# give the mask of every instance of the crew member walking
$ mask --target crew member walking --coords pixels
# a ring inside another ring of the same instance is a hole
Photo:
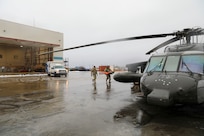
[[[95,66],[93,66],[93,68],[91,70],[91,76],[93,76],[92,82],[93,80],[95,82],[96,81],[96,77],[98,73],[97,74],[97,70]]]
[[[107,66],[104,70],[105,73],[106,71],[106,83],[109,79],[109,84],[111,81],[111,74],[113,73],[109,66]]]

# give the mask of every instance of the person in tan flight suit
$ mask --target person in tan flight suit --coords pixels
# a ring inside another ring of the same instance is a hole
[[[96,78],[98,74],[97,70],[95,66],[93,66],[93,68],[91,70],[91,76],[94,78],[91,80],[95,82],[96,80]]]

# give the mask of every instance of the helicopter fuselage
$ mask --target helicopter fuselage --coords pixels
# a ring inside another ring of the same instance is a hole
[[[140,81],[140,86],[141,90],[146,98],[148,103],[158,105],[163,105],[168,106],[177,103],[182,103],[180,104],[189,103],[203,103],[204,101],[204,51],[186,51],[184,52],[167,52],[163,54],[157,55],[153,55],[149,60],[146,66],[146,68]]]

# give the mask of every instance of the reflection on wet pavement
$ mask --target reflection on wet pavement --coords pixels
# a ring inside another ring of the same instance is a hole
[[[128,121],[133,123],[137,128],[141,128],[142,134],[142,136],[146,136],[163,135],[176,136],[180,134],[187,136],[202,136],[204,133],[204,105],[178,105],[171,107],[160,107],[151,105],[147,105],[144,99],[139,99],[139,100],[133,103],[126,107],[125,107],[115,114],[114,118],[118,121]]]
[[[8,78],[1,79],[0,86],[0,135],[7,136],[25,135],[26,136],[76,136],[157,136],[177,136],[181,134],[187,136],[200,136],[204,135],[204,109],[202,105],[196,106],[183,106],[181,105],[167,108],[147,105],[144,99],[131,92],[131,84],[124,84],[113,81],[110,83],[106,83],[105,79],[105,75],[99,75],[96,82],[92,82],[89,72],[70,72],[68,77],[50,77],[44,76],[38,77]]]

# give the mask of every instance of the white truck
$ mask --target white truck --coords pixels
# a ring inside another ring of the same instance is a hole
[[[64,64],[64,62],[52,61],[48,61],[46,64],[46,69],[48,76],[58,76],[65,75],[63,76],[67,77],[68,71],[65,67]]]

